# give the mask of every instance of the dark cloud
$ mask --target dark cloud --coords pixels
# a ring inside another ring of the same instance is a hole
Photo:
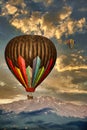
[[[80,103],[84,103],[82,104],[86,103],[87,96],[87,92],[86,94],[80,93],[82,94],[78,93],[66,93],[68,92],[60,93],[60,91],[58,94],[58,98],[69,102]]]
[[[72,81],[74,84],[81,84],[79,83],[83,84],[82,87],[82,88],[85,87],[84,89],[87,90],[86,86],[84,86],[84,84],[87,80],[87,70],[82,69],[80,70],[76,72],[74,72],[76,71],[72,72],[73,73],[70,75],[74,77]]]
[[[11,85],[7,86],[9,85],[1,86],[0,87],[0,99],[12,99],[16,97],[17,95],[21,95],[22,94],[22,90],[21,92],[20,88],[18,92],[18,88],[14,88],[12,83]]]

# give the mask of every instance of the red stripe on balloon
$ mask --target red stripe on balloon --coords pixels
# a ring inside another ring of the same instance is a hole
[[[23,77],[26,84],[28,87],[28,78],[26,74],[26,67],[24,58],[21,56],[19,56],[18,59],[18,64]]]
[[[25,87],[25,86],[21,79],[19,74],[14,66],[12,62],[9,58],[7,58],[7,62],[9,66],[9,67],[17,79],[19,80],[21,84]]]

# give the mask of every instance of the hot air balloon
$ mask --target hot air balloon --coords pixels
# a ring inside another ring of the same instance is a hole
[[[73,39],[68,39],[70,40],[67,40],[65,44],[67,44],[70,49],[74,48],[75,42]]]
[[[23,35],[15,37],[14,38],[10,40],[5,49],[5,59],[8,66],[11,71],[18,80],[25,88],[26,91],[29,92],[34,92],[36,88],[47,76],[51,71],[55,64],[57,55],[56,49],[52,41],[45,37],[37,35]]]

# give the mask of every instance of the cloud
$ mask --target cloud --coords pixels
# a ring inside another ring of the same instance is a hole
[[[87,12],[87,8],[85,7],[86,8],[82,7],[84,8],[79,8],[78,11],[83,12]]]
[[[75,70],[86,69],[87,71],[87,65],[81,63],[81,61],[79,62],[77,58],[73,58],[73,59],[69,61],[68,57],[63,55],[61,55],[61,56],[57,58],[55,69],[59,72],[70,71]],[[85,61],[85,58],[84,60],[82,56],[79,56],[79,58],[80,60]],[[72,63],[72,61],[73,61],[73,62]]]
[[[53,2],[53,0],[43,0],[45,1],[41,0],[32,0],[36,3],[42,2],[45,6],[48,6],[52,4]]]
[[[17,12],[17,8],[16,7],[9,4],[8,4],[4,7],[6,7],[7,13],[12,15]]]
[[[25,7],[25,3],[24,0],[9,0],[8,3],[10,3],[12,5],[24,5]]]
[[[9,18],[7,19],[11,18],[7,16],[11,16],[9,15],[13,16],[11,17],[13,20],[14,17],[19,15],[20,14],[26,14],[27,13],[26,8],[25,10],[26,4],[25,5],[24,0],[17,0],[19,1],[14,0],[10,0],[7,2],[3,2],[1,8],[1,14],[0,15],[2,16],[6,16]],[[17,7],[20,6],[20,8]]]
[[[37,9],[36,7],[34,11],[32,11],[32,5],[31,7],[31,8],[28,8],[25,1],[23,0],[22,1],[20,0],[13,2],[15,1],[11,0],[9,1],[4,3],[1,9],[1,16],[10,16],[11,14],[11,17],[8,17],[10,24],[16,28],[22,31],[23,33],[28,34],[32,34],[43,35],[49,38],[55,37],[57,40],[62,39],[62,36],[68,37],[66,36],[71,35],[77,32],[80,33],[86,31],[87,26],[86,22],[86,18],[84,18],[84,17],[77,20],[73,19],[71,16],[73,12],[73,8],[72,7],[65,4],[61,5],[61,8],[55,8],[55,6],[52,6],[53,0],[43,0],[45,1],[39,0],[33,0],[34,3],[43,3],[39,5],[42,7],[43,4],[48,6],[49,7],[44,7],[46,10],[44,12]],[[30,3],[32,4],[32,2]],[[20,9],[19,7],[20,5]]]
[[[23,33],[28,34],[32,34],[30,33],[41,35],[43,34],[44,36],[53,37],[55,29],[53,25],[52,27],[52,24],[46,21],[45,18],[46,15],[41,16],[41,13],[37,11],[32,13],[31,17],[27,18],[19,19],[16,18],[10,21],[10,23],[18,29],[20,29]]]
[[[57,39],[60,39],[64,34],[67,38],[67,36],[73,34],[77,32],[79,33],[83,32],[83,28],[86,26],[86,19],[84,18],[82,18],[78,20],[74,20],[70,18],[68,18],[63,22],[59,24],[61,25],[57,26],[55,33]]]
[[[0,81],[0,86],[2,87],[6,85],[6,83],[2,81]]]
[[[69,71],[82,69],[86,69],[87,71],[87,66],[83,65],[85,66],[66,66],[66,67],[61,69],[61,68],[57,66],[58,67],[55,67],[58,71],[59,72]]]
[[[28,18],[18,19],[16,18],[10,21],[10,23],[18,29],[19,29],[24,33],[29,34],[27,33],[31,34],[29,33],[34,32],[34,34],[41,34],[40,23],[41,25],[42,21],[40,17],[40,13],[36,11],[37,12],[34,12],[32,16]]]
[[[72,13],[72,8],[69,6],[64,6],[60,12],[59,15],[60,20],[63,20],[70,16]]]
[[[6,104],[11,103],[15,101],[23,100],[26,99],[26,96],[25,96],[21,94],[19,95],[20,94],[17,95],[12,98],[13,97],[8,98],[8,97],[5,99],[6,98],[2,99],[4,98],[0,99],[0,104]]]
[[[85,87],[83,83],[79,83],[79,82],[79,78],[77,83],[75,83],[73,81],[75,77],[76,79],[77,74],[76,73],[74,77],[68,73],[64,74],[66,73],[61,74],[59,73],[56,74],[58,75],[53,77],[51,76],[50,75],[48,79],[44,81],[43,86],[43,88],[45,88],[49,90],[50,92],[53,91],[51,92],[56,93],[56,95],[60,93],[61,94],[65,93],[70,94],[87,94],[87,90],[86,92],[87,89],[85,88],[87,84],[87,83],[86,83]]]
[[[71,18],[70,19],[71,12],[72,14],[72,9],[69,7],[65,7],[59,12],[60,11],[56,12],[46,12],[46,13],[42,15],[41,13],[37,11],[32,13],[33,14],[29,17],[25,18],[15,18],[11,20],[10,21],[11,25],[17,28],[18,29],[20,29],[23,33],[28,34],[32,33],[35,34],[43,35],[48,37],[49,38],[56,37],[57,39],[61,39],[63,35],[64,36],[68,37],[66,36],[73,34],[77,32],[79,33],[83,32],[83,30],[86,25],[86,19],[84,18],[78,19],[80,20],[75,20]]]
[[[74,54],[75,53],[70,54],[69,56],[67,55],[63,55],[63,54],[58,57],[56,61],[55,69],[59,72],[70,71],[83,69],[87,70],[87,64],[86,63],[87,57],[82,55],[82,52],[84,51],[78,51],[78,52]]]

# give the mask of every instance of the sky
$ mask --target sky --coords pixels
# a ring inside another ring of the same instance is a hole
[[[25,90],[24,89],[20,83],[16,80],[9,70],[5,62],[4,55],[4,51],[7,44],[13,37],[20,35],[26,34],[41,35],[46,37],[50,39],[54,44],[57,50],[57,59],[54,68],[50,74],[42,84],[38,86],[35,93],[36,97],[39,93],[39,95],[56,96],[57,99],[63,100],[67,102],[70,102],[86,104],[87,98],[87,1],[85,0],[31,0],[0,0],[0,104],[3,103],[7,103],[15,100],[24,99],[26,94]],[[65,43],[66,40],[70,39],[70,38],[75,40],[75,47],[71,50]]]

